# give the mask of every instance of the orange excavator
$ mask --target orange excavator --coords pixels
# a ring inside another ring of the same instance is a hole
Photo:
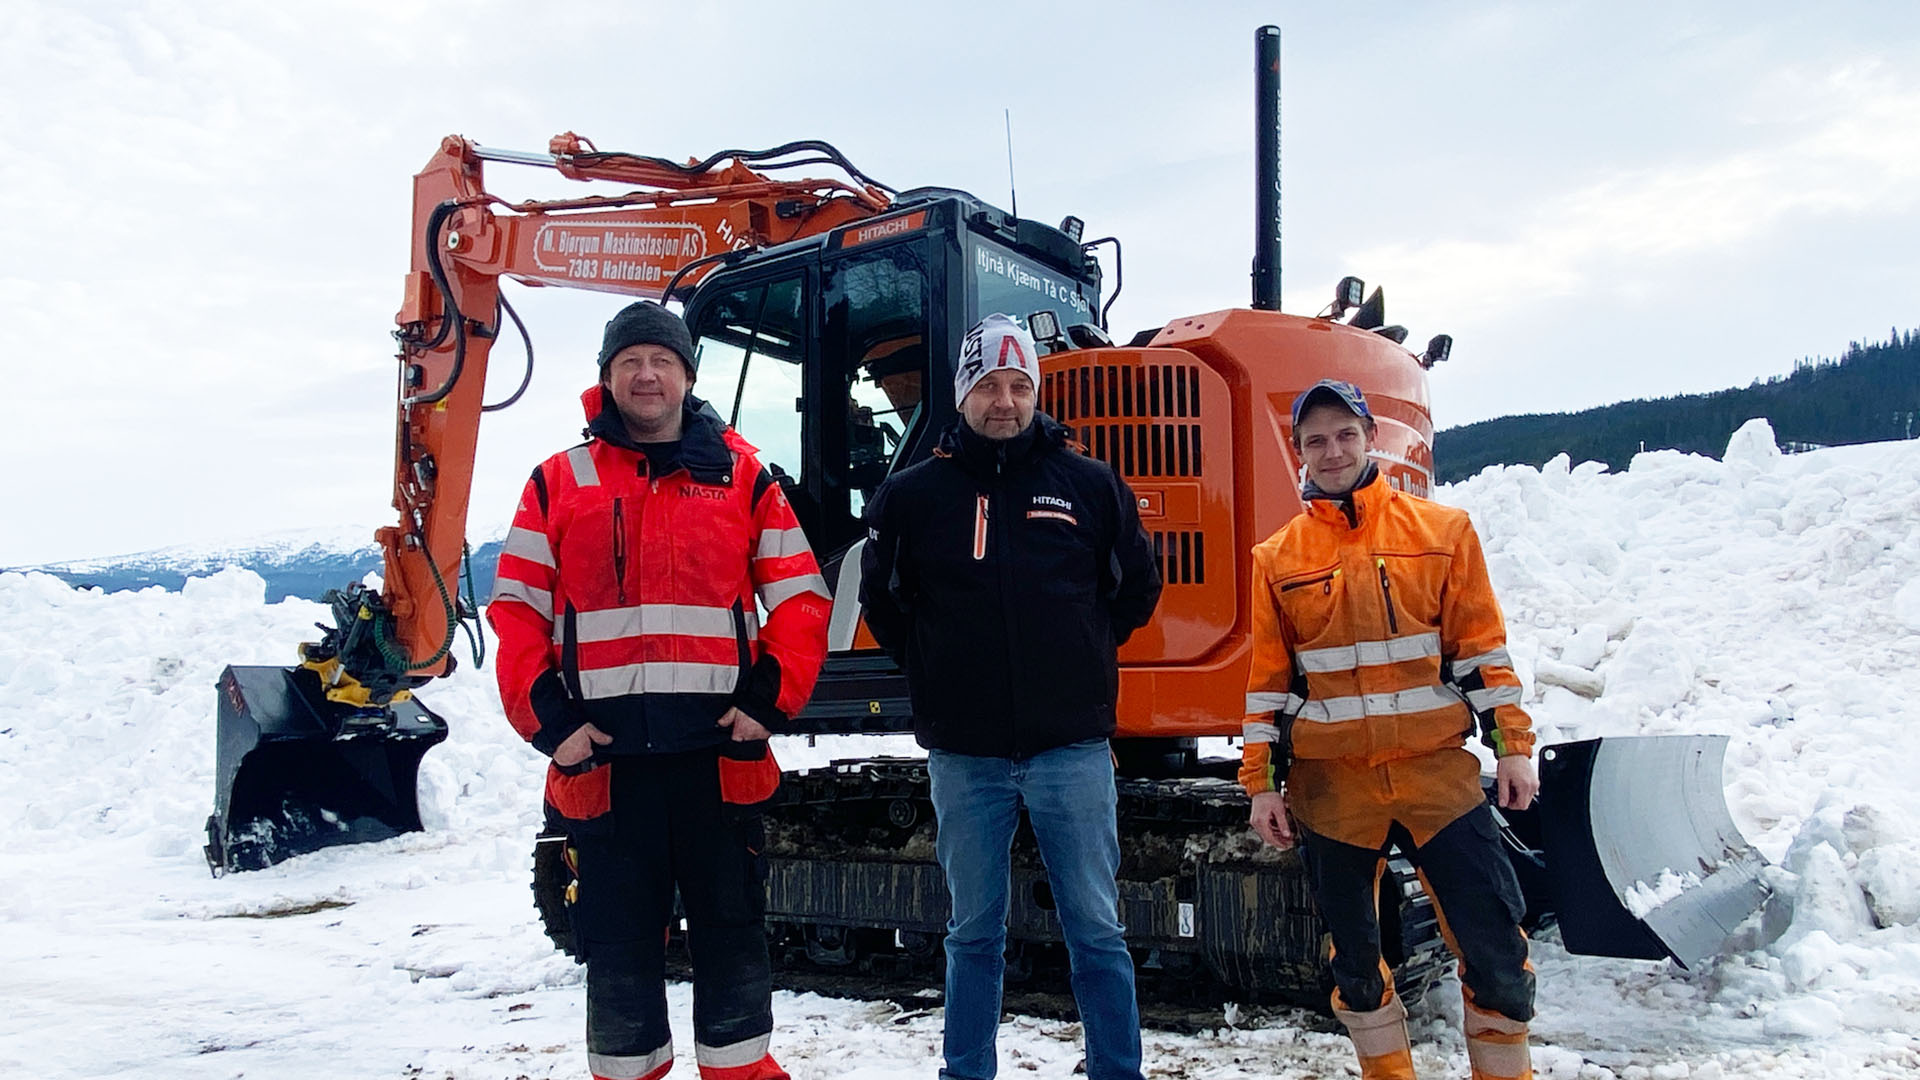
[[[986,312],[1015,313],[1045,351],[1040,405],[1134,488],[1166,582],[1158,613],[1123,649],[1116,756],[1121,771],[1122,915],[1143,970],[1225,986],[1236,994],[1325,1004],[1326,945],[1297,859],[1258,848],[1228,762],[1201,759],[1199,738],[1239,735],[1249,651],[1249,549],[1301,509],[1288,406],[1295,394],[1329,375],[1361,385],[1379,422],[1377,458],[1393,484],[1425,496],[1433,475],[1427,373],[1451,351],[1443,334],[1415,354],[1385,317],[1383,296],[1349,277],[1317,318],[1279,312],[1278,28],[1256,33],[1257,214],[1252,306],[1176,318],[1116,344],[1105,319],[1122,282],[1118,239],[1083,240],[1078,218],[1049,227],[944,187],[895,191],[865,175],[828,143],[804,142],[686,162],[601,150],[569,132],[540,153],[507,152],[450,136],[415,179],[412,262],[399,312],[394,502],[399,523],[379,530],[385,582],[329,592],[334,622],[292,668],[229,667],[219,680],[218,785],[206,852],[215,871],[254,869],[329,844],[379,839],[421,827],[413,791],[421,758],[448,730],[413,691],[453,669],[457,634],[478,615],[464,533],[476,439],[487,405],[481,397],[491,351],[510,325],[526,336],[499,282],[587,289],[681,303],[698,348],[701,395],[761,450],[799,515],[834,593],[829,658],[813,702],[796,720],[802,734],[911,731],[905,679],[863,629],[858,602],[862,505],[892,471],[925,457],[956,411],[944,393],[962,334]],[[1577,951],[1697,960],[1711,953],[1762,898],[1758,856],[1728,820],[1717,775],[1724,741],[1613,739],[1546,750],[1541,810],[1509,817],[1507,835],[1536,922],[1556,916]],[[948,901],[930,841],[933,825],[923,762],[883,757],[788,775],[770,817],[769,930],[782,963],[873,974],[936,964]],[[1404,990],[1437,978],[1442,954],[1435,919],[1409,867],[1395,862],[1396,887],[1381,890],[1381,923]],[[1017,976],[1058,959],[1059,928],[1030,836],[1016,855],[1009,970]],[[570,199],[511,202],[490,192],[483,173],[499,165],[550,169],[602,192]],[[565,836],[551,829],[536,846],[535,896],[554,941],[567,946]],[[1627,910],[1628,894],[1668,869],[1706,882],[1648,913]],[[774,178],[806,166],[831,166],[841,180]],[[1622,801],[1650,783],[1665,785],[1661,803]],[[1103,249],[1111,248],[1115,287],[1104,295]]]

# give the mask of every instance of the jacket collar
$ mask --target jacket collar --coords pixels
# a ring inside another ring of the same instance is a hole
[[[734,462],[733,450],[727,438],[729,430],[714,409],[704,400],[688,394],[683,404],[681,437],[676,458],[672,461],[648,462],[652,475],[658,477],[684,467],[696,482],[714,484],[730,483]],[[585,435],[639,457],[647,455],[630,437],[604,386],[596,384],[583,393],[581,399],[588,421]]]
[[[1303,488],[1302,497],[1310,514],[1329,523],[1343,523],[1349,528],[1358,528],[1361,522],[1373,520],[1396,495],[1387,483],[1376,463],[1370,462],[1353,490],[1337,495],[1327,494],[1310,481]]]
[[[943,431],[935,452],[936,456],[951,458],[971,472],[989,475],[1010,468],[1017,468],[1068,444],[1068,429],[1042,412],[1036,411],[1033,422],[1022,432],[1006,440],[990,440],[980,435],[967,425],[964,418],[957,418]]]

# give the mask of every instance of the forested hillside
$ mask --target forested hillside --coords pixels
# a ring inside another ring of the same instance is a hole
[[[1751,417],[1768,418],[1783,449],[1793,449],[1913,438],[1920,434],[1920,332],[1895,330],[1885,343],[1853,343],[1840,359],[1805,359],[1791,373],[1712,393],[1627,401],[1574,413],[1513,415],[1444,430],[1435,435],[1436,480],[1454,483],[1492,464],[1541,464],[1564,451],[1577,463],[1594,459],[1622,469],[1638,451],[1670,448],[1718,456],[1734,430]]]

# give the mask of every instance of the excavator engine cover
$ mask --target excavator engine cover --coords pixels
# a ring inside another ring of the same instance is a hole
[[[329,701],[312,669],[229,665],[218,681],[216,805],[207,825],[206,857],[214,872],[261,869],[290,857],[336,844],[375,841],[422,828],[416,797],[417,770],[426,751],[447,737],[447,723],[412,699],[379,708],[360,708]]]
[[[1542,792],[1538,812],[1552,903],[1566,948],[1575,954],[1674,960],[1689,968],[1718,953],[1738,926],[1764,902],[1769,892],[1759,876],[1767,861],[1738,831],[1724,801],[1722,778],[1726,736],[1655,736],[1595,739],[1550,746],[1541,751]]]

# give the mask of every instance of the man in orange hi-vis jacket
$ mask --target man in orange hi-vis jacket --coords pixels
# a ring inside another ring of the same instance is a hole
[[[566,823],[578,883],[568,902],[576,944],[586,961],[587,1064],[596,1080],[659,1080],[674,1063],[664,986],[665,941],[676,889],[684,909],[693,973],[695,1059],[701,1080],[788,1080],[769,1052],[771,977],[764,926],[764,834],[759,805],[771,796],[781,776],[766,743],[808,701],[824,659],[830,600],[809,545],[781,489],[745,441],[690,392],[697,358],[686,324],[658,304],[640,302],[621,310],[604,330],[599,381],[584,395],[589,441],[546,459],[530,476],[504,546],[488,617],[499,638],[497,676],[507,718],[550,759],[545,801]]]
[[[1414,862],[1440,914],[1442,930],[1460,961],[1468,1050],[1474,1080],[1531,1078],[1526,1026],[1533,1013],[1534,979],[1519,921],[1525,907],[1481,790],[1479,761],[1463,744],[1477,727],[1497,757],[1496,790],[1503,809],[1529,806],[1539,786],[1531,761],[1534,738],[1505,645],[1505,628],[1468,514],[1393,489],[1370,459],[1375,421],[1358,387],[1323,379],[1293,402],[1293,442],[1307,470],[1306,511],[1253,549],[1253,645],[1240,780],[1252,796],[1251,825],[1266,842],[1285,849],[1299,839],[1315,897],[1333,940],[1334,1010],[1350,1032],[1365,1080],[1412,1080],[1414,1075],[1403,1006],[1381,953],[1376,894],[1387,849],[1396,844]]]

